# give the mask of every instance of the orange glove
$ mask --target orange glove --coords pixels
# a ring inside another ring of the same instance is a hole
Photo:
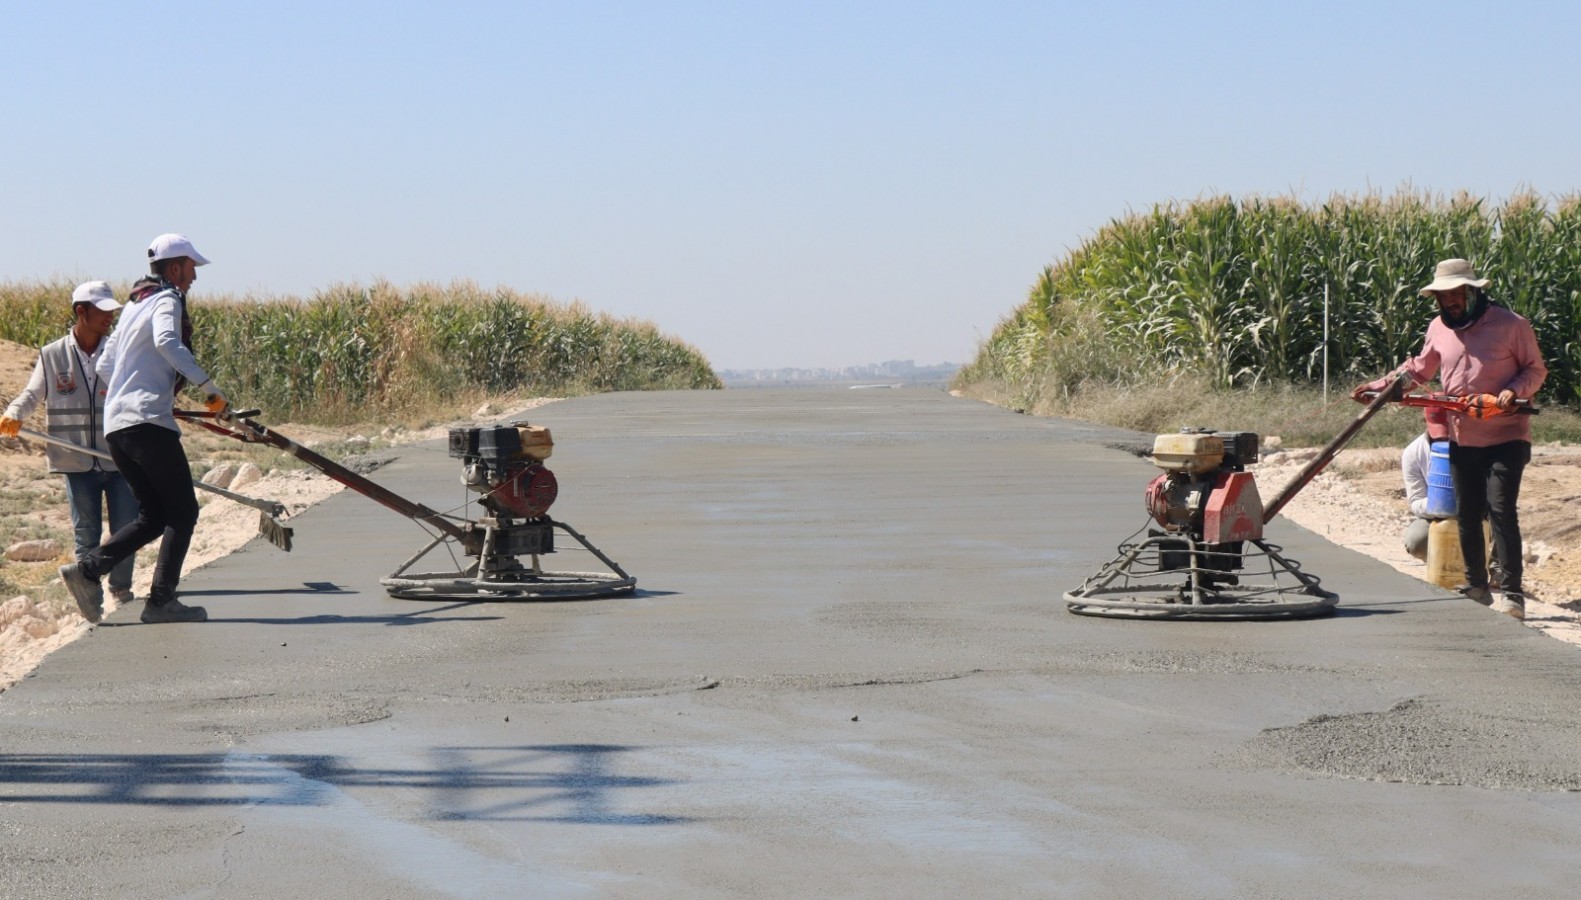
[[[1506,415],[1509,411],[1499,405],[1498,396],[1491,394],[1470,395],[1465,399],[1467,403],[1467,415],[1477,419],[1484,419]]]
[[[18,437],[22,424],[21,420],[0,414],[0,437]]]
[[[204,404],[206,409],[218,418],[223,418],[227,416],[230,406],[226,397],[210,380],[203,385],[206,395]]]

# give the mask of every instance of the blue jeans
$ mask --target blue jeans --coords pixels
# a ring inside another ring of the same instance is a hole
[[[75,556],[80,563],[100,544],[103,531],[104,507],[108,505],[109,529],[112,534],[135,521],[139,513],[139,505],[129,485],[119,472],[90,471],[66,474],[66,489],[75,535]],[[129,557],[116,565],[109,573],[108,582],[110,589],[131,589],[135,558]]]

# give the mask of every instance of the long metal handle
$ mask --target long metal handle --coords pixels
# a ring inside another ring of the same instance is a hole
[[[197,479],[191,479],[194,487],[210,492],[276,516],[285,514],[285,506],[279,502],[248,497],[207,483]],[[26,428],[18,430],[22,436],[45,443],[50,444],[114,463],[113,457],[108,453],[87,447]]]
[[[1410,376],[1400,373],[1389,387],[1379,393],[1363,411],[1312,460],[1301,470],[1289,484],[1264,507],[1263,520],[1266,525],[1307,484],[1328,465],[1363,426],[1374,415],[1394,397],[1398,397],[1411,383]]]
[[[343,485],[408,518],[424,522],[455,538],[470,549],[478,539],[475,534],[427,506],[404,498],[351,470],[315,452],[245,416],[233,416],[222,426],[206,420],[213,417],[176,410],[176,417],[192,420],[219,433],[246,441],[263,442],[286,452]]]

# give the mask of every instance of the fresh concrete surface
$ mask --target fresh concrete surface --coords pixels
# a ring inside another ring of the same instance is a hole
[[[140,626],[133,607],[56,655],[0,698],[0,890],[2,897],[946,897],[1384,897],[1573,896],[1581,859],[1581,658],[1568,647],[1280,521],[1270,535],[1342,596],[1340,615],[1326,620],[1253,623],[1128,622],[1069,616],[1060,599],[1145,521],[1140,493],[1155,469],[1112,445],[1126,434],[1014,413],[928,391],[742,391],[594,396],[547,406],[531,415],[554,430],[561,497],[554,510],[640,579],[635,597],[582,602],[466,604],[391,600],[377,583],[425,540],[416,525],[350,492],[299,516],[292,555],[257,542],[186,580],[187,600],[210,608],[206,625]],[[457,463],[437,444],[409,448],[373,478],[442,510],[464,503]],[[562,553],[562,568],[587,568],[586,555]]]

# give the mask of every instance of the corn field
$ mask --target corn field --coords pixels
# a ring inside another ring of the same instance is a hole
[[[337,285],[306,299],[208,298],[197,292],[190,304],[195,355],[234,402],[266,409],[273,418],[350,419],[372,412],[420,409],[478,392],[546,395],[621,390],[719,388],[721,384],[702,354],[645,322],[594,314],[579,304],[559,305],[504,289],[484,290],[469,283],[399,287],[379,281],[371,286]],[[70,282],[45,284],[0,284],[0,338],[37,347],[61,335],[69,324]],[[124,297],[128,285],[117,285],[117,296]]]
[[[1003,321],[958,378],[958,386],[995,382],[1024,408],[1093,383],[1123,386],[1190,373],[1223,388],[1321,381],[1324,362],[1324,291],[1329,291],[1329,378],[1345,388],[1382,374],[1417,351],[1436,306],[1416,293],[1442,258],[1465,257],[1491,282],[1489,296],[1531,320],[1551,373],[1542,393],[1544,401],[1575,405],[1581,393],[1581,196],[1551,202],[1523,193],[1495,206],[1465,195],[1447,200],[1410,191],[1391,196],[1337,197],[1317,206],[1286,199],[1217,197],[1164,206],[1112,222],[1072,254],[1041,272],[1026,302]]]

